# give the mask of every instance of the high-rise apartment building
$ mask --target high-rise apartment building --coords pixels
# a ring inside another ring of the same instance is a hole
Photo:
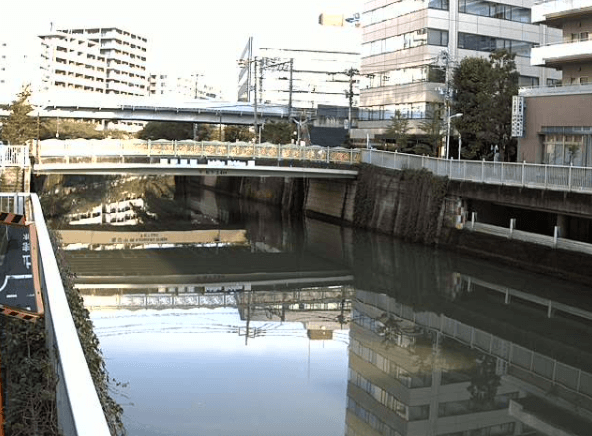
[[[534,48],[531,60],[533,65],[552,67],[561,70],[563,75],[562,86],[550,86],[528,89],[521,89],[519,98],[514,105],[513,121],[514,135],[518,137],[518,159],[530,162],[559,165],[592,166],[592,68],[592,0],[559,0],[539,3],[532,8],[533,22],[542,23],[550,27],[555,27],[563,32],[563,39],[554,44],[549,44]]]
[[[561,78],[561,73],[551,69],[530,65],[531,48],[556,41],[561,37],[559,31],[532,22],[531,15],[532,0],[522,2],[473,0],[430,0],[426,2],[382,0],[365,1],[361,21],[363,33],[360,90],[360,113],[359,128],[352,132],[353,137],[363,140],[384,132],[396,110],[411,120],[412,133],[417,133],[417,121],[430,116],[436,108],[442,105],[446,91],[444,70],[448,67],[449,78],[453,69],[464,57],[475,56],[486,57],[496,49],[506,49],[516,54],[516,63],[520,76],[520,86],[533,86],[554,82]]]
[[[207,99],[221,99],[221,90],[209,84],[202,74],[198,73],[193,73],[184,75],[167,73],[155,73],[150,75],[148,92],[150,96],[161,97],[184,100]]]
[[[147,39],[143,37],[115,27],[107,28],[84,28],[60,30],[41,35],[43,64],[42,69],[41,90],[61,88],[110,94],[144,96],[148,95],[148,79],[146,71],[146,63]]]

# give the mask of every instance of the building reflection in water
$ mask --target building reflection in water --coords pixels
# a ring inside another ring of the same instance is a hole
[[[586,435],[592,427],[590,401],[592,375],[588,373],[446,316],[429,311],[418,311],[386,295],[357,290],[353,305],[350,335],[348,398],[346,418],[346,436],[368,435],[409,436],[415,435],[454,436],[550,435]]]

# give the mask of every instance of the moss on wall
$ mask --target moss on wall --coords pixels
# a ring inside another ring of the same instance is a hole
[[[354,226],[378,231],[396,236],[409,241],[432,244],[437,242],[443,204],[448,185],[448,178],[436,176],[425,170],[408,170],[398,171],[379,168],[363,165],[360,169],[354,207]]]

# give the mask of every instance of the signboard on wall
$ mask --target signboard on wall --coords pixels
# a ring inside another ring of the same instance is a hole
[[[512,103],[512,113],[511,136],[513,137],[520,138],[524,137],[524,97],[518,96],[513,96]]]

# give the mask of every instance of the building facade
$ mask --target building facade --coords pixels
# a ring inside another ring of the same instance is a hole
[[[143,37],[115,27],[108,28],[82,28],[57,30],[40,36],[42,47],[42,73],[40,89],[46,91],[64,88],[69,90],[138,96],[148,96],[148,79],[146,68],[147,39]]]
[[[532,50],[532,65],[551,67],[563,71],[562,87],[552,86],[520,90],[520,94],[516,101],[513,116],[514,133],[518,138],[518,158],[523,161],[559,165],[592,166],[592,38],[592,13],[590,9],[592,2],[588,0],[576,1],[567,0],[546,2],[534,6],[532,10],[533,22],[539,22],[562,31],[563,39],[554,44],[543,45]]]
[[[202,74],[198,73],[192,73],[185,75],[166,73],[162,72],[150,74],[148,91],[150,96],[185,100],[206,99],[221,99],[221,90],[209,84]]]
[[[238,101],[253,101],[256,87],[258,103],[288,106],[299,109],[316,109],[319,105],[349,107],[350,80],[353,97],[353,106],[358,106],[358,82],[357,75],[352,75],[351,71],[359,69],[359,30],[354,28],[328,27],[319,26],[319,37],[314,47],[296,42],[292,43],[290,47],[280,47],[264,43],[255,48],[251,39],[241,55],[242,69],[239,74],[238,93]]]
[[[496,49],[506,49],[516,54],[516,63],[520,76],[520,86],[535,86],[557,81],[561,76],[560,72],[530,63],[531,49],[535,46],[559,40],[561,32],[533,22],[531,16],[532,1],[513,1],[497,2],[478,0],[432,0],[428,2],[380,0],[365,1],[361,22],[363,32],[360,89],[360,113],[359,128],[352,132],[353,137],[365,140],[368,135],[371,139],[385,131],[396,111],[411,120],[412,133],[419,133],[416,122],[431,116],[436,108],[441,107],[446,95],[450,95],[446,76],[451,77],[453,68],[465,57],[474,56],[486,57]]]

